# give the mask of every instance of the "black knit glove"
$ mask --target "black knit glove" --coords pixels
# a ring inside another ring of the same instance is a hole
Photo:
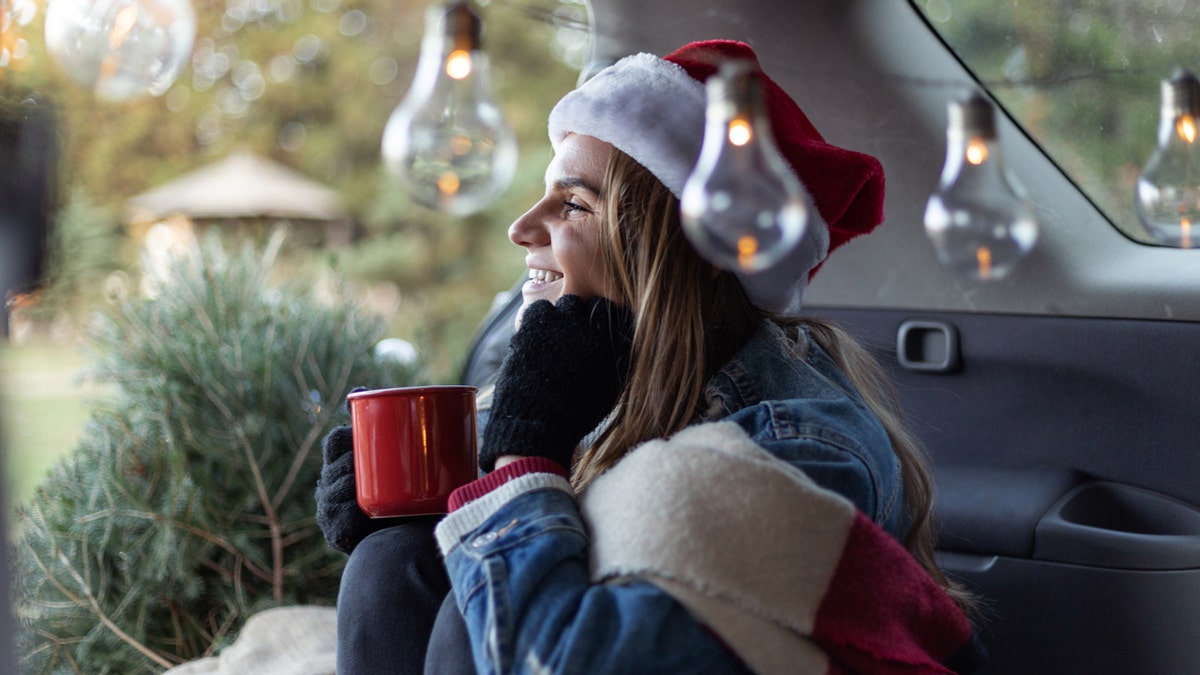
[[[479,464],[483,471],[490,472],[501,455],[538,456],[553,460],[569,470],[574,447],[609,414],[618,399],[628,373],[634,323],[630,311],[599,297],[586,300],[574,295],[564,295],[553,305],[544,299],[528,306],[522,316],[520,328],[513,336],[496,384],[493,404],[480,449]]]
[[[388,523],[370,518],[357,504],[353,459],[351,426],[343,425],[332,430],[325,440],[323,450],[323,465],[315,493],[317,505],[317,522],[329,545],[336,550],[349,554],[363,538],[375,531],[384,528]]]

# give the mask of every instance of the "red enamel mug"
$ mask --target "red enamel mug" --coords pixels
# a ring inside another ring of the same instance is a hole
[[[358,505],[372,518],[441,514],[447,513],[447,498],[453,490],[477,478],[476,387],[461,385],[438,385],[361,391],[347,395],[351,416],[357,497]]]

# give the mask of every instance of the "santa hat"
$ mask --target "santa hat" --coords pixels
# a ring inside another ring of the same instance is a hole
[[[829,253],[854,237],[872,231],[883,219],[884,174],[876,158],[826,143],[793,99],[762,72],[752,48],[743,43],[725,39],[691,43],[662,58],[645,53],[629,56],[603,70],[559,101],[549,116],[549,135],[555,149],[568,134],[576,133],[604,140],[639,162],[678,197],[700,154],[704,134],[706,98],[704,82],[727,60],[749,60],[762,81],[768,118],[779,150],[809,194],[817,212],[810,214],[804,237],[796,248],[775,266],[757,273],[736,273],[752,302],[761,309],[789,314],[798,313],[807,283]]]

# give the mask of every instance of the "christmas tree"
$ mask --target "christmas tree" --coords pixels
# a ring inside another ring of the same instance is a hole
[[[232,255],[214,241],[192,246],[159,270],[153,297],[122,299],[106,312],[92,333],[95,378],[110,385],[112,394],[96,405],[82,440],[70,455],[52,470],[30,501],[18,509],[13,553],[15,606],[22,668],[24,672],[152,673],[220,650],[252,613],[272,606],[333,603],[344,557],[328,548],[315,522],[313,492],[321,463],[321,441],[332,427],[346,421],[344,397],[353,386],[384,387],[415,383],[415,366],[374,360],[373,348],[385,330],[381,319],[364,314],[340,292],[272,285],[282,239],[277,235],[260,251],[247,247]]]

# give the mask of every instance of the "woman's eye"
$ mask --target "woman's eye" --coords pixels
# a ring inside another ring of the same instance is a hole
[[[563,203],[565,211],[570,212],[576,212],[591,213],[590,209],[583,205],[572,201],[564,201]]]

